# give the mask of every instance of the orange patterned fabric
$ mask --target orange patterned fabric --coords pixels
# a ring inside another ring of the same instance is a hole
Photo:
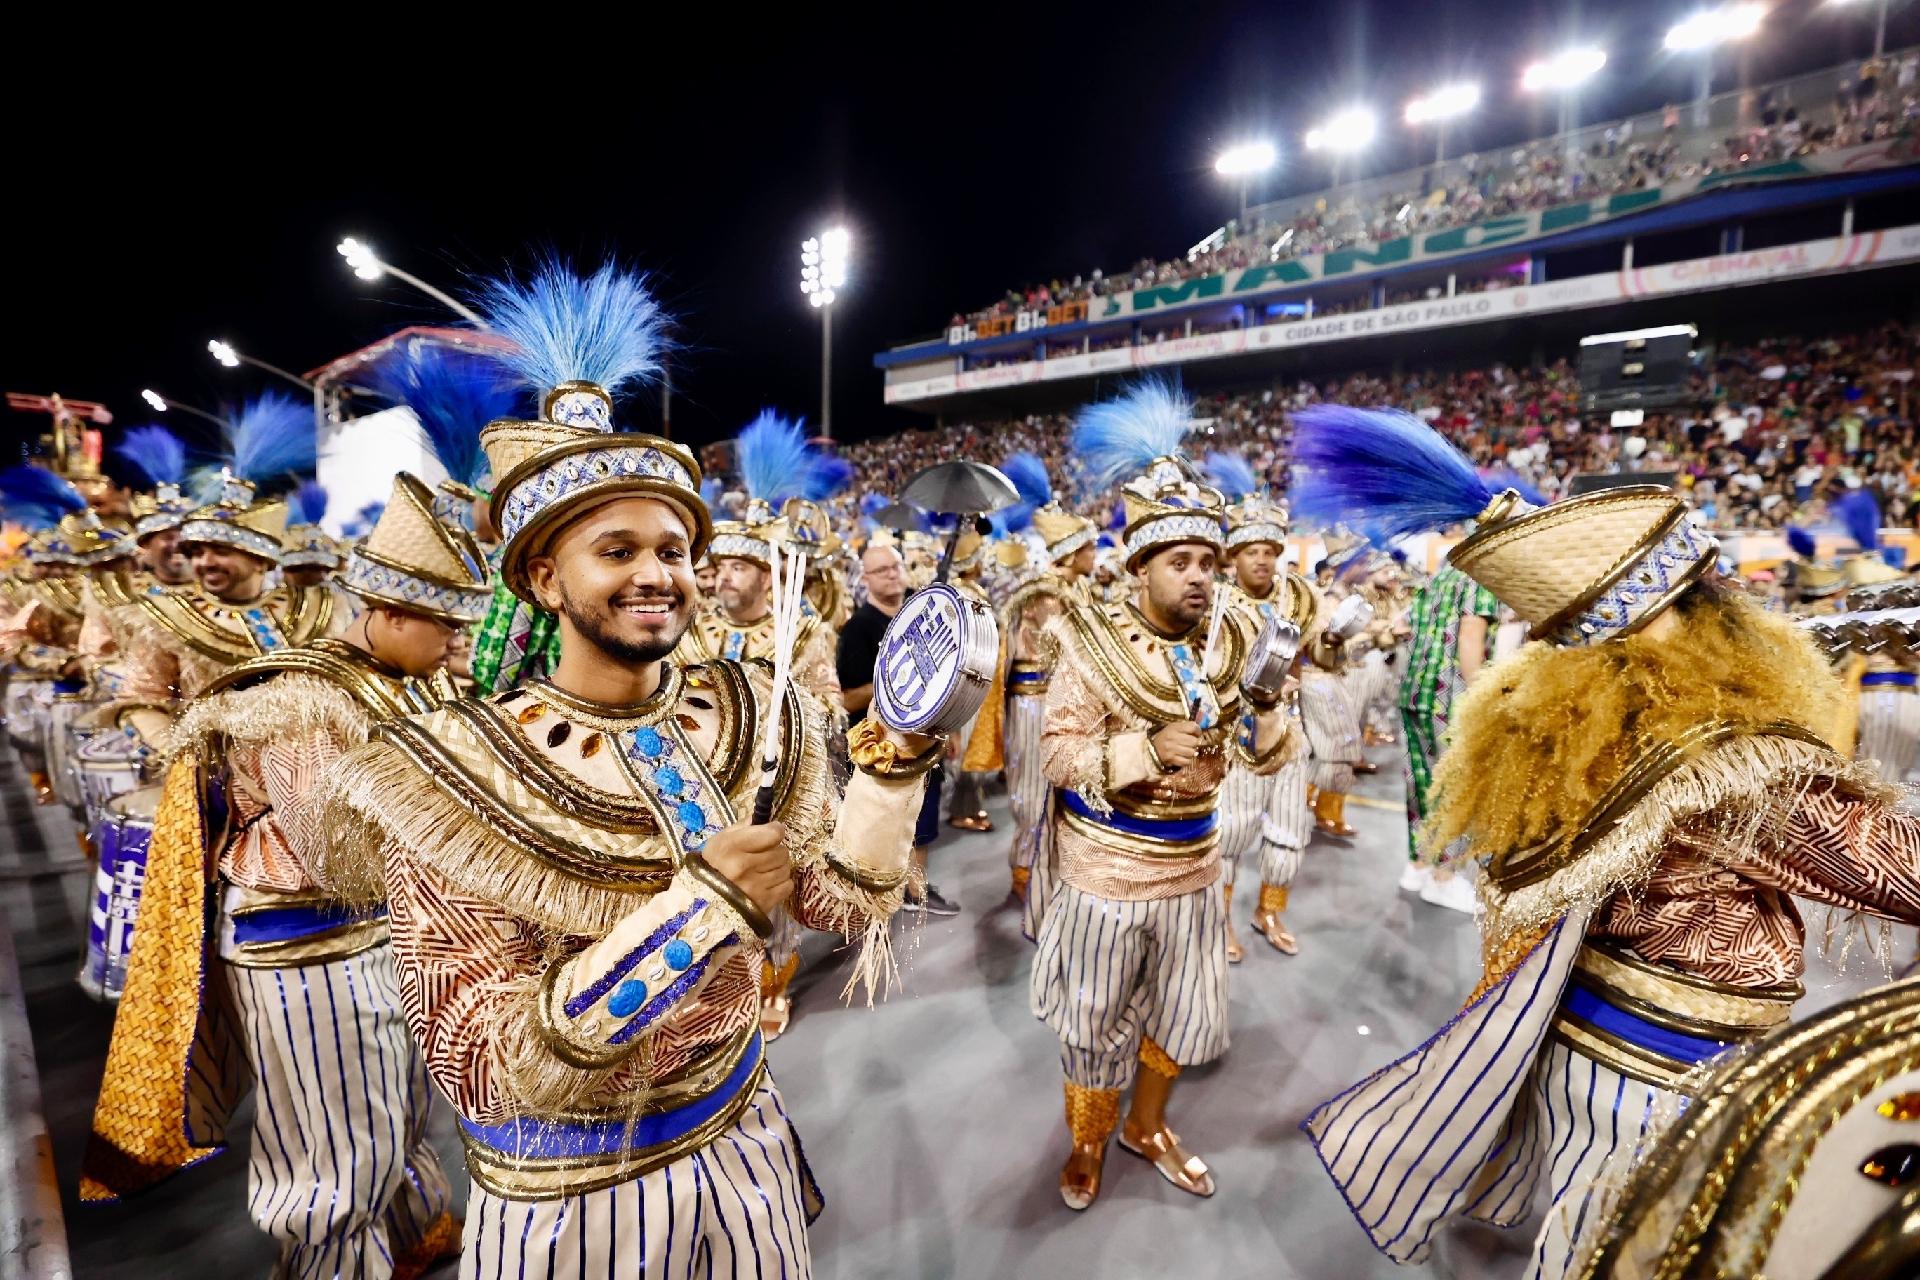
[[[318,731],[306,737],[272,741],[263,747],[237,746],[226,756],[233,783],[229,789],[237,836],[220,857],[220,870],[226,879],[243,887],[298,893],[317,887],[309,868],[316,864],[320,842],[325,839],[320,808],[311,801],[325,769],[350,746],[331,733]]]
[[[1835,784],[1819,782],[1772,819],[1751,843],[1728,849],[1719,826],[1705,819],[1677,831],[1643,891],[1615,896],[1594,916],[1589,936],[1622,942],[1646,960],[1719,982],[1760,988],[1799,980],[1804,970],[1805,927],[1789,895],[1911,923],[1920,922],[1920,819]]]
[[[1139,1054],[1140,1063],[1145,1068],[1167,1078],[1177,1078],[1181,1072],[1181,1066],[1171,1058],[1163,1048],[1150,1038],[1143,1037]]]
[[[1065,1106],[1067,1123],[1076,1144],[1087,1146],[1104,1144],[1118,1125],[1120,1110],[1120,1091],[1084,1088],[1067,1081],[1065,1085]]]
[[[1258,909],[1263,912],[1279,913],[1284,911],[1288,904],[1289,890],[1288,886],[1263,883],[1260,889]]]

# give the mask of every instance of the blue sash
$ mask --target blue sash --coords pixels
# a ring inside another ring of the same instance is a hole
[[[1892,672],[1871,672],[1863,674],[1860,678],[1860,687],[1889,686],[1913,688],[1920,679],[1920,675],[1910,672],[1896,671]]]
[[[384,904],[368,911],[355,911],[339,904],[330,903],[268,908],[234,915],[231,920],[234,942],[239,945],[285,942],[335,930],[350,925],[385,917],[388,909]]]
[[[1063,789],[1057,792],[1061,803],[1071,812],[1085,820],[1125,834],[1172,842],[1188,842],[1205,838],[1216,830],[1217,812],[1211,811],[1198,817],[1181,819],[1152,819],[1121,813],[1101,814],[1092,809],[1077,792]]]

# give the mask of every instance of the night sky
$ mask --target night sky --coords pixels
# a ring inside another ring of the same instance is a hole
[[[446,318],[404,285],[356,281],[333,249],[349,233],[445,288],[550,247],[592,264],[608,250],[651,272],[688,348],[675,359],[673,435],[697,442],[733,432],[764,404],[815,419],[819,392],[819,321],[797,288],[799,241],[839,218],[855,233],[853,276],[835,318],[836,435],[859,436],[924,420],[881,408],[876,349],[938,332],[955,310],[984,305],[1010,284],[1178,253],[1233,212],[1234,194],[1209,168],[1215,148],[1259,131],[1281,143],[1283,160],[1265,195],[1323,187],[1327,171],[1301,148],[1303,130],[1333,108],[1363,100],[1380,110],[1384,132],[1364,171],[1391,172],[1426,159],[1432,142],[1398,123],[1405,98],[1459,75],[1478,76],[1486,99],[1449,148],[1502,145],[1552,131],[1555,107],[1519,93],[1521,65],[1576,36],[1612,53],[1581,111],[1589,122],[1691,96],[1692,69],[1658,50],[1682,3],[1545,4],[1498,0],[1349,4],[917,6],[832,19],[822,28],[737,14],[701,28],[523,9],[429,30],[395,24],[363,31],[352,14],[275,11],[283,35],[249,34],[252,52],[216,46],[239,32],[114,31],[119,53],[98,50],[93,27],[16,40],[7,83],[8,339],[0,349],[0,385],[106,401],[122,428],[150,420],[141,386],[212,409],[272,384],[251,370],[221,370],[204,351],[208,337],[301,372],[404,325]],[[1732,87],[1740,57],[1754,79],[1816,69],[1871,51],[1871,3],[1840,11],[1799,0],[1776,7],[1764,32],[1738,55],[1721,53],[1715,89]],[[1890,18],[1889,48],[1920,40],[1919,4]],[[45,420],[6,414],[7,457]],[[656,429],[658,402],[647,395],[626,408],[627,426]]]

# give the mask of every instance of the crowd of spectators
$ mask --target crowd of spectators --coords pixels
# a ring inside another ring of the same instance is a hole
[[[952,325],[978,324],[991,318],[1214,274],[1272,261],[1351,248],[1369,248],[1387,240],[1684,179],[1725,173],[1820,151],[1837,150],[1891,137],[1912,137],[1920,121],[1920,57],[1910,52],[1896,60],[1868,61],[1840,77],[1830,100],[1796,104],[1785,85],[1748,91],[1738,103],[1739,128],[1714,138],[1701,138],[1682,127],[1683,109],[1670,104],[1661,114],[1656,136],[1637,136],[1632,119],[1603,129],[1579,150],[1569,150],[1563,139],[1546,139],[1498,153],[1471,156],[1422,173],[1424,188],[1343,199],[1336,189],[1282,221],[1262,220],[1248,228],[1229,222],[1223,237],[1177,259],[1144,259],[1122,272],[1090,272],[1009,291],[988,308],[952,316]]]
[[[1481,466],[1512,471],[1550,499],[1563,495],[1572,477],[1585,472],[1674,472],[1708,522],[1720,529],[1766,529],[1823,522],[1826,502],[1845,489],[1865,485],[1878,494],[1889,524],[1910,524],[1920,510],[1920,433],[1916,433],[1912,381],[1920,335],[1906,326],[1892,325],[1848,334],[1771,339],[1744,347],[1701,347],[1686,405],[1648,416],[1638,427],[1612,427],[1609,415],[1582,413],[1576,372],[1565,360],[1534,369],[1504,366],[1295,382],[1197,401],[1198,454],[1214,449],[1239,451],[1278,492],[1286,487],[1289,411],[1319,401],[1399,408],[1428,420]],[[921,467],[960,456],[994,463],[1020,449],[1045,457],[1063,497],[1089,515],[1106,516],[1113,495],[1080,487],[1067,445],[1070,417],[1044,413],[1008,420],[957,423],[844,445],[865,492],[896,493]]]

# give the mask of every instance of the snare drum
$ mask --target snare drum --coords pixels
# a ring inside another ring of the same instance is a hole
[[[91,693],[83,691],[53,693],[44,730],[44,751],[47,771],[57,798],[77,815],[84,812],[77,768],[77,750],[99,731],[82,723],[99,706]]]
[[[107,806],[115,798],[137,789],[146,781],[145,773],[151,754],[134,732],[117,729],[100,730],[76,752],[76,765],[85,816],[90,830],[98,827],[105,819]]]
[[[90,921],[86,960],[80,979],[82,987],[94,998],[117,1003],[124,988],[127,961],[133,941],[160,787],[149,787],[119,796],[108,803],[106,820],[96,835],[100,857]]]
[[[17,750],[38,752],[41,748],[51,683],[50,677],[16,670],[11,676],[6,693],[6,714],[9,739]]]
[[[987,695],[998,659],[998,627],[991,608],[965,596],[944,582],[913,592],[885,631],[874,673],[874,709],[883,723],[899,731],[932,735],[956,733],[977,714]]]

